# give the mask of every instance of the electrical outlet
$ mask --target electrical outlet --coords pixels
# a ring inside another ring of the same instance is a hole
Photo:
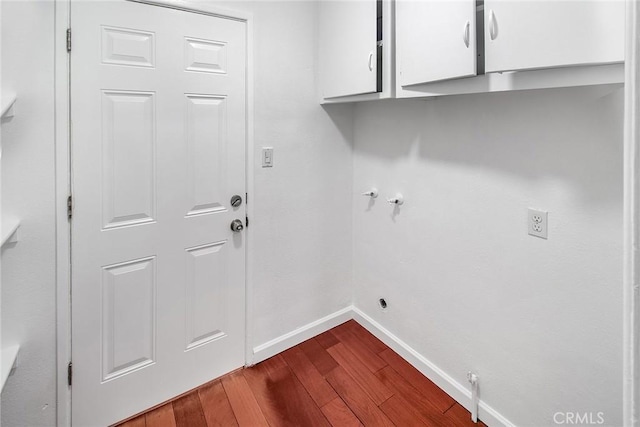
[[[548,239],[548,212],[528,208],[528,234],[532,236],[539,237],[544,239]]]

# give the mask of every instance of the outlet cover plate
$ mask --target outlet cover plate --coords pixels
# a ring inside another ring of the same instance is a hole
[[[548,239],[548,212],[529,208],[528,211],[528,220],[527,224],[528,228],[528,233],[529,235],[545,239]]]

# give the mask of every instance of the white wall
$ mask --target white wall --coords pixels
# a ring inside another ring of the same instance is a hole
[[[351,304],[351,168],[352,106],[320,107],[316,95],[316,2],[219,2],[224,6],[254,13],[255,121],[255,191],[248,200],[254,207],[255,216],[251,218],[254,291],[252,295],[254,327],[251,332],[254,347]],[[16,119],[3,128],[3,208],[23,216],[19,245],[4,252],[3,259],[3,291],[2,296],[3,340],[18,340],[22,345],[20,367],[9,381],[2,396],[2,426],[55,425],[55,288],[53,74],[53,53],[54,15],[53,2],[3,2],[2,28],[3,56],[3,80],[19,92]],[[260,168],[260,149],[263,145],[275,147],[275,166],[269,170]]]
[[[53,48],[54,2],[18,1],[2,1],[2,87],[14,90],[18,95],[15,118],[2,125],[2,214],[11,214],[22,218],[18,244],[2,250],[2,345],[20,343],[19,367],[8,381],[2,394],[2,426],[55,426],[55,368],[55,238],[54,205],[54,102]]]
[[[461,384],[467,385],[466,372],[473,369],[480,377],[481,399],[518,426],[551,426],[556,411],[604,412],[606,425],[622,425],[622,331],[621,326],[622,202],[622,90],[566,89],[450,97],[432,100],[374,102],[357,105],[355,116],[354,175],[354,276],[356,305]],[[527,207],[549,210],[549,240],[544,240],[526,235]],[[396,211],[383,200],[385,196],[403,192],[406,202]],[[374,185],[382,195],[372,204],[358,193]],[[383,312],[377,307],[377,299],[383,295],[390,306]]]
[[[4,95],[2,85],[2,32],[0,29],[0,100],[2,100]],[[1,307],[2,299],[0,290],[0,347],[2,344],[2,336],[1,332],[2,326],[1,317]],[[1,201],[2,197],[1,184],[2,183],[1,176],[1,163],[0,166],[0,216],[1,216],[2,210],[2,206]],[[2,136],[1,128],[2,124],[0,121],[0,160],[1,158]],[[0,2],[0,24],[2,21],[2,17],[1,13],[2,9],[2,5]],[[2,365],[3,360],[3,356],[0,350],[0,365]],[[3,227],[3,223],[1,217],[0,217],[0,231]],[[1,423],[1,401],[0,403],[0,425]],[[0,270],[0,288],[1,286],[1,268]]]
[[[451,97],[428,101],[398,101],[363,103],[357,106],[319,106],[316,97],[316,2],[234,2],[221,4],[253,12],[255,25],[255,193],[251,195],[254,269],[253,346],[261,344],[351,304],[352,262],[356,304],[461,383],[468,368],[479,372],[483,399],[512,421],[522,425],[550,424],[553,411],[604,411],[609,424],[619,424],[621,407],[621,211],[622,207],[621,96],[581,89]],[[53,105],[53,3],[2,2],[3,86],[9,82],[19,93],[16,118],[3,128],[2,208],[23,218],[19,245],[3,252],[2,341],[19,340],[23,346],[19,368],[2,395],[2,426],[53,425],[55,418],[55,293]],[[528,205],[550,210],[550,240],[546,241],[526,236],[524,229]],[[376,184],[384,196],[401,190],[408,200],[395,215],[380,197],[372,207],[358,192]],[[275,147],[275,167],[262,170],[259,162],[261,146]],[[386,296],[390,307],[384,314],[375,306],[378,296]]]
[[[253,296],[254,344],[258,345],[350,305],[351,301],[351,235],[349,231],[352,199],[352,106],[330,106],[324,109],[319,105],[317,95],[315,50],[316,36],[316,2],[259,3],[254,6],[255,30],[255,153],[256,164],[254,202],[256,219],[250,225],[254,232],[254,292]],[[274,169],[260,168],[260,150],[262,146],[274,146]]]
[[[351,204],[353,107],[349,105],[320,106],[317,95],[315,46],[317,38],[316,17],[317,3],[312,1],[256,2],[224,2],[221,6],[252,12],[254,24],[255,152],[255,190],[249,202],[254,204],[254,218],[249,219],[253,234],[252,252],[254,257],[253,284],[253,342],[255,347],[332,313],[351,304],[351,238],[350,228]],[[262,168],[260,153],[263,146],[274,146],[274,168]]]
[[[0,29],[0,100],[2,100],[4,95],[2,85],[2,32]],[[0,290],[0,347],[2,344],[2,336],[1,332],[2,326],[1,317],[1,307],[2,299]],[[2,210],[2,206],[1,202],[2,196],[1,186],[2,182],[1,177],[1,163],[0,166],[0,216],[1,216]],[[0,121],[0,158],[1,160],[2,134],[1,130],[2,128],[2,124]],[[0,24],[2,21],[2,5],[0,2]],[[3,356],[0,350],[0,365],[2,365],[3,360]],[[3,223],[1,217],[0,217],[0,231],[3,227]],[[1,403],[0,401],[0,425],[1,423]],[[0,268],[0,288],[1,286],[1,270]]]

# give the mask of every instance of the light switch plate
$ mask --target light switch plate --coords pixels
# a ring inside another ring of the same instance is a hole
[[[262,167],[264,168],[269,167],[273,167],[273,148],[271,147],[263,147],[262,150]]]

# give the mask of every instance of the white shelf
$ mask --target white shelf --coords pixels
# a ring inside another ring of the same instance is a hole
[[[15,102],[17,98],[16,94],[10,92],[3,95],[1,102],[1,108],[0,113],[1,111],[0,118],[6,118],[13,117],[14,113],[14,109],[13,109]]]
[[[0,247],[10,242],[13,243],[18,241],[17,235],[17,231],[20,226],[20,220],[15,218],[3,218],[2,221],[2,226],[0,232],[1,241],[0,242]]]
[[[19,352],[19,345],[15,345],[1,350],[1,355],[0,378],[0,392],[2,391],[7,380],[10,375],[12,370],[16,364],[17,357]]]

